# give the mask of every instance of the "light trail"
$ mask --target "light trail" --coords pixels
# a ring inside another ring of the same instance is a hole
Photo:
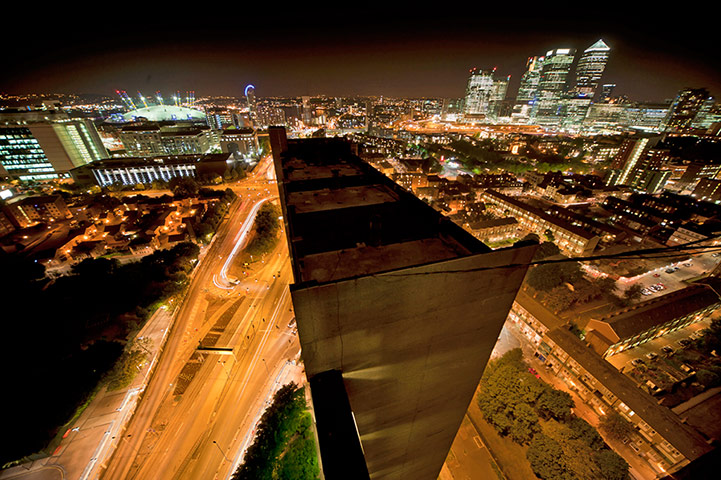
[[[220,271],[219,275],[213,275],[213,283],[220,288],[227,289],[232,289],[233,287],[226,286],[229,282],[227,275],[227,271],[229,267],[240,248],[244,245],[251,228],[255,220],[257,214],[263,203],[271,199],[270,198],[266,198],[257,202],[253,207],[238,233],[236,237],[236,242],[231,252],[228,256]],[[221,285],[217,277],[225,283],[225,287]]]

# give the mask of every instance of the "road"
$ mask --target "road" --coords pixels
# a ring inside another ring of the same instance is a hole
[[[236,265],[226,265],[226,260],[239,250],[238,242],[245,242],[240,232],[246,219],[259,203],[277,196],[277,189],[266,177],[271,164],[267,163],[257,168],[253,176],[231,186],[243,199],[230,211],[230,217],[218,233],[215,243],[196,273],[179,311],[165,351],[133,419],[118,440],[118,446],[103,475],[102,479],[226,478],[237,464],[243,450],[251,441],[254,427],[273,391],[287,378],[302,379],[298,367],[289,362],[300,352],[297,338],[288,325],[292,313],[288,288],[291,276],[286,243],[281,240],[274,250],[248,268],[245,276]],[[233,347],[232,355],[198,354],[196,348],[201,340],[206,344],[210,338],[216,347]],[[226,266],[230,277],[243,277],[237,286],[215,281]]]

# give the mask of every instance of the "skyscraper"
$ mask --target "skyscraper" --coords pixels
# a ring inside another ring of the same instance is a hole
[[[689,88],[680,91],[674,101],[666,117],[664,130],[668,132],[685,132],[691,129],[692,122],[693,122],[706,103],[710,95],[708,90],[704,88],[693,89]]]
[[[530,116],[531,110],[538,97],[541,70],[545,58],[541,56],[528,57],[527,66],[527,70],[521,78],[520,84],[513,112],[514,120],[522,122],[527,121]]]
[[[533,109],[532,116],[539,124],[558,124],[562,111],[562,101],[568,91],[571,68],[574,60],[575,50],[563,48],[549,51],[545,55],[540,75],[539,88],[539,97]]]
[[[287,140],[284,128],[271,127],[269,132],[295,282],[290,287],[306,373],[310,383],[325,478],[358,478],[436,480],[536,247],[533,243],[494,251],[351,153],[351,145],[339,139]],[[368,468],[363,477],[354,466],[359,462]]]
[[[480,70],[473,68],[470,72],[466,92],[464,110],[464,114],[469,115],[483,115],[487,114],[491,96],[494,89],[494,76],[495,68],[492,70]]]
[[[613,92],[616,86],[616,84],[603,84],[599,100],[601,101],[599,102],[609,102],[612,97]]]
[[[585,50],[579,59],[576,69],[576,94],[579,96],[593,98],[607,63],[609,57],[610,47],[601,39],[600,39]]]
[[[507,93],[507,91],[511,76],[509,75],[501,78],[494,78],[492,90],[489,99],[488,115],[494,119],[496,119],[500,116]]]

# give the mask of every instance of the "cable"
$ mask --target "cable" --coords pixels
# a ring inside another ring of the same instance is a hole
[[[428,275],[452,273],[467,273],[491,270],[513,268],[526,267],[549,264],[575,262],[584,262],[602,259],[619,258],[640,258],[644,259],[661,258],[671,258],[679,254],[669,254],[670,251],[681,252],[687,250],[699,251],[697,250],[721,252],[721,245],[715,246],[692,246],[701,242],[705,242],[710,240],[706,238],[671,247],[655,248],[616,253],[612,254],[583,257],[567,258],[552,260],[543,260],[486,267],[477,267],[468,269],[446,270],[425,272],[389,273],[380,273],[377,275],[390,276],[405,276]]]

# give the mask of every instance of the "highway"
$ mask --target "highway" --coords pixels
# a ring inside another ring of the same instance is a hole
[[[117,448],[100,479],[194,479],[227,478],[240,459],[243,449],[250,443],[256,422],[273,392],[287,379],[302,380],[301,368],[288,361],[297,358],[299,350],[297,338],[288,325],[293,315],[288,288],[291,278],[286,242],[281,238],[274,250],[246,268],[242,266],[239,253],[247,240],[245,236],[252,222],[247,221],[256,213],[261,203],[277,197],[277,189],[267,178],[271,163],[266,160],[250,177],[231,186],[242,198],[234,206],[197,271],[181,306],[155,373],[126,430],[119,435]],[[196,349],[201,341],[216,347],[233,347],[232,355],[197,353]],[[236,286],[228,282],[228,278],[242,279]]]

